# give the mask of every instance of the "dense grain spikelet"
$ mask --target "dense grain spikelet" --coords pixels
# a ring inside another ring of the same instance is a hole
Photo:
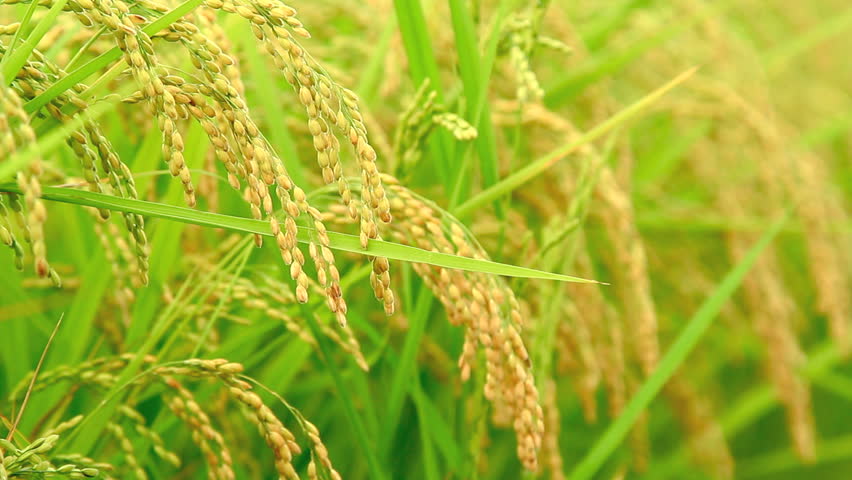
[[[464,141],[476,139],[477,133],[476,129],[461,117],[452,113],[441,113],[433,116],[432,121],[448,130],[456,139]]]
[[[58,424],[55,426],[44,432],[43,436],[56,435],[60,436],[64,433],[74,428],[80,424],[85,417],[82,415],[78,415]]]
[[[556,331],[557,335],[560,368],[572,370],[576,390],[580,396],[587,421],[596,419],[596,391],[600,382],[606,388],[610,416],[617,418],[626,402],[626,354],[624,334],[624,321],[635,322],[633,318],[621,316],[603,295],[600,286],[568,283],[564,287],[568,295],[566,310],[570,321],[561,323]],[[574,264],[573,270],[581,277],[592,278],[597,275],[592,266],[592,261],[583,233],[577,231],[590,210],[615,218],[624,215],[598,203],[593,196],[602,188],[599,183],[603,171],[613,175],[599,152],[589,145],[583,145],[578,152],[580,164],[579,173],[566,168],[566,173],[553,177],[565,180],[549,182],[544,187],[554,189],[547,197],[522,190],[517,193],[543,215],[552,218],[558,227],[552,238],[540,246],[538,256],[543,257],[563,249]],[[527,105],[521,108],[518,102],[498,102],[495,122],[512,126],[518,119],[526,125],[534,125],[565,135],[567,141],[576,141],[578,130],[570,121],[540,105]],[[640,290],[619,282],[629,296],[643,296]],[[625,196],[610,185],[610,195]],[[656,318],[652,310],[646,317]],[[615,242],[622,242],[623,238],[616,238]]]
[[[576,306],[566,302],[565,316],[573,321],[561,323],[558,330],[559,342],[562,346],[560,360],[562,369],[569,371],[575,380],[575,388],[582,403],[585,417],[587,422],[594,422],[597,418],[597,403],[596,394],[601,378],[600,368],[596,350],[596,345],[586,322],[582,319],[587,313],[580,313]]]
[[[516,95],[518,101],[522,104],[534,103],[539,101],[544,95],[544,91],[536,74],[532,69],[530,62],[534,51],[537,46],[544,46],[563,53],[569,53],[572,49],[560,40],[541,35],[541,21],[545,13],[546,3],[541,2],[530,7],[524,12],[516,14],[510,17],[503,26],[500,47],[501,51],[507,56],[517,84]]]
[[[593,344],[596,349],[597,364],[607,395],[610,416],[614,418],[620,415],[627,400],[625,381],[626,372],[625,357],[624,325],[621,318],[606,300],[598,286],[589,287],[573,283],[565,286],[577,307],[578,315],[584,318],[593,337]],[[581,253],[576,257],[577,273],[586,278],[594,277],[590,259],[587,253]]]
[[[118,408],[122,414],[133,422],[133,429],[138,435],[146,440],[152,447],[156,455],[170,464],[175,467],[180,467],[180,458],[173,452],[168,450],[162,437],[155,431],[146,425],[146,420],[137,410],[127,405],[122,405]]]
[[[197,377],[212,377],[217,379],[227,387],[230,395],[244,407],[252,420],[256,425],[274,455],[276,470],[282,478],[299,479],[292,463],[293,456],[300,454],[302,450],[295,441],[295,437],[257,394],[251,391],[251,384],[237,377],[243,370],[243,365],[222,359],[207,360],[197,359],[190,359],[176,365],[159,367],[155,372],[159,375],[183,375]],[[291,412],[300,420],[300,425],[313,445],[311,449],[332,478],[340,478],[329,460],[327,450],[315,426],[303,418],[290,408]]]
[[[232,298],[239,304],[249,309],[262,311],[270,318],[280,320],[286,329],[311,345],[316,347],[316,340],[313,334],[287,312],[287,306],[293,306],[296,301],[295,296],[287,285],[266,276],[262,276],[254,282],[244,278],[236,279],[232,291]],[[317,315],[317,320],[323,334],[329,338],[342,349],[354,357],[357,364],[365,371],[369,369],[367,362],[361,351],[360,345],[351,328],[345,325],[336,330],[323,321]],[[324,294],[323,289],[314,284],[313,288]],[[225,287],[216,290],[224,291]],[[225,284],[232,280],[224,280]]]
[[[828,318],[830,332],[843,353],[847,353],[852,343],[852,337],[849,333],[849,323],[852,316],[852,304],[843,292],[848,291],[852,278],[849,273],[850,261],[828,219],[842,222],[845,217],[843,210],[834,191],[830,187],[824,192],[820,186],[828,184],[823,159],[809,152],[787,153],[787,139],[783,124],[773,124],[768,118],[772,114],[771,107],[764,105],[766,101],[761,94],[747,99],[737,92],[716,83],[709,82],[698,87],[701,92],[717,100],[722,106],[713,115],[729,115],[735,113],[742,116],[744,122],[758,137],[767,153],[776,155],[788,164],[789,168],[769,170],[765,164],[760,175],[768,182],[781,181],[796,201],[797,213],[807,228],[808,234],[806,239],[811,266],[811,273],[817,288],[818,301],[817,309]]]
[[[517,99],[523,104],[537,101],[543,97],[544,93],[536,75],[531,68],[529,57],[534,41],[534,32],[532,18],[525,16],[515,16],[512,21],[507,22],[503,48],[508,52],[510,63],[514,71],[517,83]]]
[[[793,323],[796,316],[796,306],[790,299],[790,294],[781,279],[777,257],[773,248],[769,246],[757,261],[743,283],[743,290],[754,328],[768,353],[766,368],[783,404],[786,409],[788,424],[796,451],[804,459],[813,459],[815,454],[815,436],[809,386],[798,371],[804,361],[804,355],[795,334]],[[721,209],[731,216],[744,216],[744,209],[751,208],[765,211],[768,204],[757,204],[748,208],[749,203],[745,200],[749,186],[761,186],[768,198],[781,198],[785,193],[774,180],[778,173],[762,162],[756,175],[750,175],[736,183],[729,182],[718,185],[718,202]],[[755,241],[755,236],[739,232],[730,232],[726,238],[730,255],[736,261],[740,261]],[[718,135],[726,141],[726,145],[735,145],[742,134],[741,130],[727,126],[720,128]],[[700,144],[697,153],[705,158],[719,156],[718,149],[706,144]],[[765,153],[766,145],[747,145],[747,149],[757,158]],[[736,154],[728,151],[722,158],[728,162],[736,162],[741,151],[739,146]],[[703,173],[709,166],[699,163],[697,167]],[[710,90],[714,95],[721,93],[711,86]],[[751,125],[755,126],[756,121],[752,120]]]
[[[129,267],[134,261],[134,255],[125,239],[121,235],[116,225],[101,218],[95,209],[89,209],[90,214],[95,220],[94,230],[99,239],[106,258],[111,266],[114,283],[112,294],[121,316],[122,324],[126,327],[130,325],[131,313],[130,308],[135,298],[135,294],[132,287],[137,287],[141,285],[139,277],[133,275]],[[120,342],[120,332],[116,331],[117,336],[111,336],[117,346]]]
[[[848,217],[834,190],[825,187],[830,183],[824,159],[812,154],[805,154],[795,157],[796,175],[786,175],[787,185],[797,202],[798,214],[805,225],[808,233],[806,237],[811,274],[816,285],[817,295],[817,310],[828,318],[829,329],[842,354],[848,355],[852,349],[852,299],[848,292],[852,291],[852,258],[848,253],[849,236],[835,231],[837,225],[845,224]]]
[[[135,380],[144,387],[151,384],[144,379],[161,379],[170,389],[166,404],[175,416],[182,420],[189,428],[194,442],[200,449],[208,466],[209,478],[227,480],[235,478],[231,453],[225,438],[214,428],[210,416],[190,392],[176,377],[203,379],[214,379],[225,387],[225,393],[236,401],[259,430],[275,457],[275,467],[281,478],[299,479],[291,460],[301,452],[295,436],[252,389],[252,384],[242,377],[243,365],[222,359],[190,359],[184,361],[167,363],[147,370]],[[118,357],[104,357],[79,364],[76,368],[62,367],[44,372],[35,384],[34,393],[59,381],[74,381],[81,384],[90,384],[107,390],[115,386],[118,377],[112,374],[134,360],[135,355],[128,354]],[[310,450],[324,473],[335,479],[340,479],[329,458],[327,449],[314,425],[308,421],[296,410],[278,397],[296,419],[310,443]],[[175,466],[179,464],[178,456],[166,449],[163,438],[146,426],[143,417],[134,409],[127,405],[121,405],[118,410],[134,423],[134,431],[149,442],[158,456]],[[126,428],[112,421],[106,429],[118,439],[118,447],[123,451],[126,465],[137,479],[148,476],[135,457],[134,449]],[[9,398],[14,404],[28,387],[30,379],[25,377]],[[79,423],[79,418],[54,428],[55,431],[64,431]],[[146,363],[154,360],[149,357],[145,357]]]
[[[644,351],[654,352],[655,333],[649,341],[634,343],[632,351],[626,351],[624,332],[626,322],[644,332],[653,332],[657,328],[646,319],[657,319],[653,307],[641,286],[647,279],[637,284],[619,282],[622,298],[640,300],[646,307],[645,314],[623,318],[602,294],[600,287],[568,282],[565,286],[570,301],[568,307],[571,322],[561,323],[556,332],[563,347],[559,349],[561,367],[573,370],[575,387],[580,395],[587,420],[594,421],[596,404],[595,395],[600,378],[608,394],[609,412],[612,417],[618,416],[626,402],[626,358]],[[578,149],[579,172],[568,168],[564,174],[553,176],[564,180],[546,183],[543,187],[553,190],[546,196],[523,190],[517,193],[543,215],[556,219],[559,230],[550,241],[540,246],[538,256],[546,255],[557,246],[565,248],[574,264],[573,270],[581,277],[593,279],[597,274],[592,267],[591,256],[583,234],[577,231],[591,209],[593,216],[606,216],[616,219],[624,216],[627,212],[619,212],[594,198],[603,187],[600,183],[602,174],[612,178],[613,174],[600,153],[592,145],[584,145]],[[526,105],[521,109],[517,102],[498,102],[496,122],[512,126],[518,119],[526,125],[534,125],[564,135],[569,142],[577,141],[578,129],[569,120],[539,105]],[[625,194],[610,183],[608,195],[620,197],[624,206]],[[607,232],[614,243],[620,245],[628,240],[616,232]],[[635,236],[635,228],[623,218],[625,231]],[[643,343],[650,344],[651,348],[637,348]],[[621,271],[619,276],[631,273]],[[566,213],[564,203],[569,205]]]
[[[73,365],[62,365],[54,369],[43,371],[38,374],[37,382],[33,385],[32,392],[37,392],[60,382],[71,382],[107,388],[112,385],[116,378],[115,372],[127,366],[129,362],[136,358],[136,354],[124,354],[114,357],[101,357]],[[11,390],[7,398],[9,404],[17,404],[26,392],[32,379],[32,371],[14,386]],[[143,359],[144,364],[149,365],[155,361],[154,357],[146,355]]]
[[[527,467],[559,479],[565,466],[561,449],[579,444],[591,433],[563,427],[583,415],[587,421],[615,422],[654,366],[658,348],[677,339],[691,314],[732,285],[726,273],[748,261],[755,243],[785,209],[793,213],[661,391],[666,400],[640,417],[629,442],[639,471],[661,453],[650,474],[695,475],[681,459],[688,449],[695,466],[717,479],[733,476],[733,462],[711,405],[741,404],[762,367],[793,439],[749,435],[757,452],[789,444],[806,461],[815,453],[815,425],[832,419],[832,406],[810,396],[809,378],[840,363],[852,348],[851,266],[846,163],[850,72],[836,54],[836,43],[849,37],[837,27],[849,22],[843,0],[787,1],[768,9],[762,2],[620,2],[602,10],[596,2],[538,1],[519,5],[514,13],[498,1],[432,2],[420,18],[393,18],[391,0],[295,2],[296,10],[280,0],[63,0],[64,12],[46,17],[56,0],[0,0],[0,59],[16,105],[0,102],[0,163],[33,145],[46,146],[33,166],[25,165],[0,180],[0,238],[18,268],[25,290],[49,288],[52,274],[42,277],[47,253],[66,290],[3,293],[0,333],[9,323],[32,344],[8,346],[33,364],[46,332],[44,322],[10,318],[35,315],[36,319],[79,304],[92,290],[102,301],[84,303],[93,328],[69,332],[67,319],[31,392],[14,361],[0,375],[2,419],[13,420],[33,394],[11,441],[0,440],[0,477],[143,478],[148,472],[176,477],[174,452],[181,453],[183,476],[338,479],[316,427],[274,393],[242,375],[243,365],[225,360],[169,361],[191,355],[245,354],[244,361],[276,385],[296,392],[300,401],[325,400],[334,385],[313,357],[321,334],[367,368],[357,337],[371,338],[366,357],[382,371],[395,368],[394,355],[409,320],[401,314],[377,329],[360,299],[343,300],[342,284],[369,275],[372,292],[388,311],[415,301],[420,279],[390,278],[388,260],[372,259],[369,269],[352,268],[364,256],[356,252],[333,256],[328,239],[349,241],[326,230],[326,219],[359,236],[363,247],[382,237],[431,251],[485,258],[486,251],[502,263],[607,280],[612,286],[495,278],[417,264],[412,267],[444,307],[431,313],[415,358],[417,382],[438,408],[448,405],[441,386],[486,394],[472,395],[452,420],[460,443],[455,455],[468,474],[482,477],[518,477],[515,467],[488,452],[504,452],[511,436],[489,432],[488,423],[515,426],[519,455]],[[158,243],[173,239],[172,264],[157,265],[154,289],[136,297],[132,289],[147,282],[147,241],[142,216],[92,209],[79,225],[76,205],[52,209],[46,225],[39,191],[86,200],[73,189],[168,203],[183,187],[187,202],[203,209],[267,221],[288,272],[277,272],[267,251],[197,225],[171,226],[157,219]],[[527,181],[471,215],[470,228],[485,247],[436,205],[452,206],[489,187],[496,169],[499,188]],[[406,453],[431,426],[419,392],[411,393],[422,428],[388,425],[392,437],[380,440],[381,460]],[[735,430],[778,429],[770,399],[738,412]],[[107,437],[88,451],[117,458],[118,468],[75,454],[55,454],[56,434],[60,445],[88,444],[94,427]],[[623,438],[602,469],[587,476],[634,477]],[[644,97],[639,110],[622,102],[638,99],[687,68],[701,64],[700,71],[663,96]],[[357,379],[357,392],[337,392],[370,415],[370,401],[384,382]],[[85,423],[85,435],[69,436],[110,391],[118,404],[114,417]],[[344,445],[359,434],[334,423],[339,411],[316,422],[338,438],[330,446]],[[110,357],[142,343],[152,325],[152,342],[146,344],[157,358]],[[380,165],[435,203],[399,189],[378,173]],[[71,86],[38,108],[76,70],[95,82]],[[56,358],[71,333],[76,357],[86,352],[88,360]],[[467,142],[477,134],[460,114],[488,133],[474,153]],[[547,170],[528,178],[530,159],[547,159]],[[426,477],[456,461],[431,462],[425,448]],[[431,163],[439,153],[454,167],[440,176]],[[356,473],[373,467],[356,454],[346,463]],[[458,375],[473,385],[455,385],[450,352],[458,353]],[[107,269],[102,273],[79,263],[105,256]],[[430,77],[411,98],[409,75]],[[189,10],[166,26],[162,16],[176,7]],[[100,102],[118,106],[83,123]],[[467,63],[466,46],[484,54],[483,63]],[[542,393],[541,410],[529,381],[533,370]],[[275,148],[298,152],[299,160],[316,158],[316,170]],[[369,108],[341,85],[356,85]],[[461,329],[430,323],[445,315]],[[156,161],[177,177],[168,186]],[[743,466],[742,474],[764,469],[761,461]],[[220,171],[238,194],[223,190]],[[410,43],[427,30],[429,44]],[[400,225],[383,226],[383,212]]]
[[[422,156],[422,146],[428,134],[432,129],[432,123],[428,121],[435,109],[435,100],[438,92],[429,88],[430,83],[428,79],[422,83],[404,111],[400,115],[394,133],[393,147],[394,153],[394,164],[393,173],[404,176],[406,172],[410,172]]]
[[[83,478],[87,478],[86,475],[95,475],[91,478],[102,478],[105,480],[111,480],[115,478],[109,474],[116,470],[115,466],[105,462],[97,461],[91,458],[78,454],[58,454],[53,457],[54,464],[72,464],[78,469]],[[73,478],[82,478],[78,475],[74,475]]]
[[[777,271],[769,257],[765,256],[759,260],[744,284],[747,301],[754,317],[754,328],[765,344],[769,358],[766,367],[782,403],[786,408],[789,428],[797,453],[804,459],[815,459],[815,442],[814,421],[812,416],[810,390],[808,385],[799,372],[804,360],[804,355],[798,343],[792,325],[793,307],[777,278]],[[746,240],[733,237],[730,241],[732,252],[735,258],[742,258],[747,248]]]
[[[78,2],[69,2],[69,8],[80,13],[79,18],[85,23],[94,23],[111,32],[118,48],[122,50],[124,58],[144,96],[148,101],[147,108],[156,113],[163,138],[163,153],[172,174],[180,179],[184,186],[185,199],[189,205],[195,205],[195,196],[189,172],[184,160],[182,137],[177,129],[178,113],[174,96],[165,90],[160,75],[156,69],[159,63],[153,49],[152,39],[139,28],[139,16],[130,12],[128,5],[121,1],[105,0],[82,0]]]
[[[376,153],[367,140],[366,129],[354,93],[338,86],[307,54],[290,32],[300,36],[308,36],[307,32],[295,16],[293,8],[268,8],[256,3],[251,9],[240,5],[215,0],[206,2],[208,6],[235,13],[252,21],[252,28],[256,37],[295,90],[308,115],[308,124],[325,183],[337,183],[344,204],[349,205],[349,213],[352,217],[361,219],[361,244],[365,249],[369,239],[379,239],[374,217],[388,223],[391,219],[389,207],[376,165]],[[354,149],[360,170],[363,186],[361,198],[365,208],[358,210],[352,205],[351,194],[338,159],[339,144],[336,135],[330,130],[333,126],[348,139]],[[328,287],[331,296],[336,297],[332,307],[342,324],[346,306],[337,295],[338,286],[332,283]],[[285,184],[281,184],[281,174],[286,175],[280,162],[273,162],[273,172],[278,180],[278,187],[290,190],[291,181],[287,178]],[[303,202],[297,199],[300,208]],[[314,216],[315,223],[320,220]],[[273,230],[278,231],[273,223]]]
[[[11,202],[13,197],[10,194],[8,200],[0,198],[0,240],[8,247],[12,250],[14,257],[14,265],[19,270],[23,270],[23,263],[24,251],[15,235],[11,221],[11,215],[10,208],[6,206],[6,201]]]
[[[148,476],[145,471],[141,466],[137,457],[132,443],[125,431],[121,426],[115,423],[107,423],[106,430],[113,435],[118,442],[119,449],[121,450],[123,458],[134,477],[139,480],[147,480]]]

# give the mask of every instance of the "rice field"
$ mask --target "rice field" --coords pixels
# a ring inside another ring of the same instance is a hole
[[[556,0],[314,0],[0,0],[0,438],[0,480],[56,478],[144,479],[735,479],[847,479],[852,469],[852,232],[852,10],[846,1]]]

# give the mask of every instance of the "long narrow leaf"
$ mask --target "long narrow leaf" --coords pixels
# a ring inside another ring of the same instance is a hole
[[[268,222],[263,221],[194,210],[189,208],[118,197],[80,190],[56,187],[43,187],[43,198],[52,201],[103,208],[117,211],[128,212],[186,223],[258,234],[266,236],[272,236]],[[427,264],[447,268],[508,276],[585,283],[600,283],[593,280],[547,272],[489,261],[446,254],[380,240],[371,240],[367,249],[362,249],[358,236],[332,232],[328,232],[330,248],[350,252],[373,256],[382,256],[392,259]],[[308,243],[316,236],[312,228],[302,227],[299,233],[298,240],[303,243]],[[15,184],[0,184],[0,191],[21,193],[19,187]]]
[[[490,187],[498,181],[498,156],[494,130],[489,106],[485,103],[494,55],[496,55],[497,42],[505,12],[503,7],[498,11],[496,21],[488,43],[488,49],[484,56],[480,53],[473,19],[464,2],[450,1],[450,5],[452,21],[459,58],[459,68],[462,79],[465,97],[475,102],[467,106],[466,119],[476,127],[478,135],[475,141],[480,162],[480,168],[484,187]],[[463,148],[458,151],[455,160],[457,164],[462,162],[469,149]],[[450,203],[451,208],[455,206],[460,192],[460,188],[454,188]],[[499,202],[494,201],[494,206],[499,219],[505,215]],[[456,186],[464,185],[464,172],[457,177]],[[482,55],[485,59],[484,66],[487,71],[483,73],[483,66],[479,63]]]

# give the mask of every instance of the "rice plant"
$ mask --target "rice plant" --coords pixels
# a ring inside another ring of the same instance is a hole
[[[847,478],[852,465],[852,382],[847,358],[852,344],[852,167],[851,65],[843,47],[852,41],[852,11],[845,2],[562,1],[263,0],[0,0],[0,240],[9,249],[0,256],[0,478],[283,478],[287,479],[598,478]]]

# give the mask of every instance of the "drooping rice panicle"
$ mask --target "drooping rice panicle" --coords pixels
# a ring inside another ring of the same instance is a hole
[[[415,270],[446,308],[450,322],[465,329],[465,345],[460,362],[463,378],[468,378],[472,363],[474,344],[485,353],[486,382],[484,386],[484,395],[494,406],[494,420],[498,425],[513,426],[516,435],[518,457],[528,470],[537,471],[537,452],[541,447],[543,428],[543,415],[538,393],[532,374],[530,360],[520,334],[523,324],[519,303],[505,283],[487,275],[446,269],[415,263]],[[421,197],[386,178],[385,182],[392,212],[397,220],[390,228],[391,238],[429,250],[476,258],[486,258],[485,253],[460,223]],[[342,210],[336,217],[329,216],[329,220],[347,223],[347,218]]]

